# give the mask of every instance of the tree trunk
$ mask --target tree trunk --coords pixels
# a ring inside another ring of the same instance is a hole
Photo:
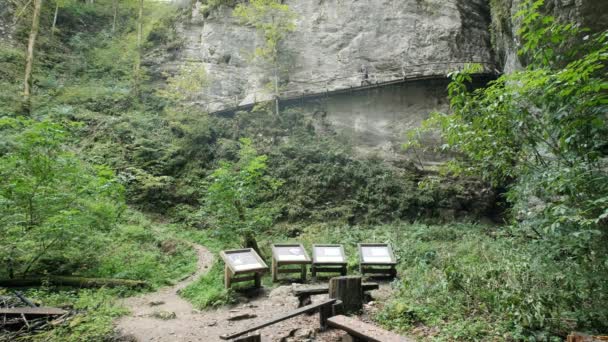
[[[58,14],[59,7],[59,3],[57,1],[56,4],[54,14],[51,31],[51,36],[54,36],[54,34],[56,26]]]
[[[278,118],[280,116],[279,97],[278,75],[278,72],[275,66],[274,84],[275,88],[275,113]]]
[[[34,9],[31,29],[28,42],[25,73],[24,79],[23,108],[24,113],[29,114],[31,113],[31,105],[32,79],[32,74],[34,55],[35,45],[39,29],[40,16],[40,12],[43,0],[34,0]]]
[[[348,313],[360,311],[362,309],[363,299],[362,278],[358,276],[343,276],[330,279],[329,286],[329,298],[333,299],[334,298],[342,301],[342,307],[344,312]]]
[[[250,233],[245,233],[244,238],[244,248],[251,248],[256,251],[261,258],[262,256],[261,252],[260,250],[256,239],[252,232],[248,232]]]
[[[137,50],[136,59],[134,67],[134,74],[135,80],[134,89],[137,96],[139,99],[140,91],[140,85],[141,77],[140,79],[141,65],[142,46],[143,24],[143,14],[144,0],[139,0],[139,6],[137,26]]]
[[[116,25],[118,9],[118,0],[113,0],[113,17],[112,30],[112,34],[115,34],[116,29]]]
[[[89,278],[70,276],[49,276],[47,277],[25,278],[0,280],[0,287],[21,287],[38,286],[47,283],[54,285],[60,285],[85,288],[100,287],[105,287],[103,286],[112,287],[122,286],[129,287],[145,287],[149,286],[147,282],[134,280],[105,278]]]
[[[243,248],[250,248],[254,249],[261,258],[262,255],[256,240],[255,235],[251,232],[243,232]],[[237,210],[240,221],[244,223],[246,220],[244,209],[241,202],[239,200],[235,200],[234,203],[235,207]]]

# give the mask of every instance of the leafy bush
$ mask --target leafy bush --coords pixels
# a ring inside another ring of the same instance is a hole
[[[0,226],[4,243],[0,246],[6,267],[2,276],[25,276],[32,272],[51,271],[57,273],[68,272],[78,265],[83,265],[97,258],[97,252],[103,244],[103,235],[114,229],[118,216],[123,209],[122,188],[115,180],[113,172],[106,168],[90,166],[82,162],[65,148],[67,133],[64,127],[47,121],[37,122],[19,119],[1,118],[0,125],[5,141],[10,141],[12,145],[3,150],[0,159]]]
[[[489,245],[478,241],[475,248],[462,242],[455,246],[457,258],[443,257],[435,264],[415,270],[402,294],[407,305],[396,304],[385,320],[411,326],[418,322],[433,322],[444,326],[456,338],[463,338],[465,323],[449,326],[440,321],[459,322],[455,313],[440,307],[459,306],[462,314],[498,321],[503,321],[495,332],[481,331],[482,336],[505,333],[511,338],[560,339],[569,330],[603,331],[607,328],[607,304],[608,264],[600,256],[608,253],[608,213],[607,209],[608,179],[606,156],[608,143],[606,75],[608,56],[608,31],[593,36],[570,24],[560,24],[552,17],[538,14],[543,1],[526,1],[518,15],[522,22],[521,36],[523,44],[520,54],[529,64],[525,70],[502,76],[486,88],[468,92],[469,71],[453,73],[449,91],[453,115],[436,114],[425,124],[444,133],[445,147],[461,154],[460,160],[449,165],[452,172],[477,175],[507,190],[506,197],[511,206],[509,234]],[[424,279],[425,287],[417,279]]]

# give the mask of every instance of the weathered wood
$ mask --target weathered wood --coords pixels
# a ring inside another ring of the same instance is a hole
[[[329,297],[341,300],[343,304],[343,310],[347,313],[358,311],[362,309],[363,299],[362,278],[359,276],[343,276],[330,279],[329,286]]]
[[[329,293],[329,286],[319,286],[317,287],[297,289],[294,290],[294,295],[299,297],[302,296],[309,296],[314,295],[325,294]],[[369,282],[367,283],[362,283],[362,289],[364,292],[367,291],[375,290],[379,289],[379,283]]]
[[[0,308],[0,315],[4,315],[12,317],[19,317],[23,315],[31,317],[36,316],[52,316],[63,315],[69,312],[63,309],[48,307],[17,307],[15,308]]]
[[[333,316],[340,315],[341,315],[344,313],[342,301],[338,300],[332,306]]]
[[[286,274],[301,273],[302,271],[302,269],[301,268],[295,269],[290,268],[288,269],[278,269],[278,273],[281,274]]]
[[[14,294],[24,303],[30,307],[36,307],[36,305],[28,299],[19,291],[14,291]]]
[[[567,336],[567,342],[595,342],[608,341],[608,336],[593,336],[577,332],[573,332]]]
[[[323,331],[327,329],[327,319],[328,319],[333,316],[333,306],[334,304],[330,305],[323,306],[319,308],[320,326],[321,330]]]
[[[277,323],[302,314],[314,311],[324,306],[332,306],[336,301],[336,299],[330,299],[316,304],[312,304],[298,309],[270,320],[243,330],[239,332],[228,335],[224,335],[220,336],[221,339],[226,340],[237,338],[250,332],[258,330],[263,328]]]
[[[305,283],[306,277],[306,266],[312,262],[305,249],[302,244],[272,244],[272,278],[273,282],[279,281],[279,275],[287,273],[300,273],[300,280]],[[280,248],[293,247],[303,252],[300,254],[303,258],[300,260],[291,260],[285,257],[285,255],[280,253]],[[297,269],[292,268],[280,269],[281,266],[290,266],[288,265],[299,266]]]
[[[363,274],[382,274],[391,276],[396,275],[396,270],[394,266],[386,268],[376,267],[367,267],[361,266],[360,269],[360,273]]]
[[[0,280],[0,287],[10,287],[8,288],[21,287],[38,286],[44,283],[59,286],[67,286],[85,288],[104,287],[116,287],[120,286],[131,287],[146,287],[150,286],[147,282],[143,281],[123,279],[103,278],[90,278],[71,276],[46,276],[46,277],[11,279]]]
[[[231,278],[231,283],[245,282],[248,281],[255,281],[256,279],[256,274],[254,274],[249,276],[235,277]]]
[[[230,268],[229,269],[228,264],[225,264],[224,275],[224,284],[226,289],[228,289],[231,287],[232,283],[231,281],[232,277],[232,272]]]
[[[316,266],[314,267],[315,273],[321,273],[319,272],[328,273],[338,273],[342,274],[344,269],[344,267],[343,266],[335,267],[320,267]]]
[[[252,335],[236,339],[234,342],[261,342],[261,335],[259,334],[255,334],[253,335]]]
[[[413,342],[413,340],[407,338],[367,323],[342,315],[339,315],[332,317],[327,320],[328,326],[346,331],[350,335],[355,338],[365,341],[372,342]]]

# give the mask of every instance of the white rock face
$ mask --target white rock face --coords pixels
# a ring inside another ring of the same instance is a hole
[[[485,0],[285,0],[286,4],[297,13],[296,31],[290,34],[281,48],[284,68],[281,74],[281,92],[287,96],[308,93],[314,93],[359,86],[365,81],[374,83],[393,80],[414,75],[443,75],[470,62],[483,62],[488,71],[494,70],[488,26],[490,21],[488,8]],[[205,19],[196,7],[191,22],[182,26],[181,31],[186,40],[185,48],[176,62],[178,66],[186,61],[203,63],[212,79],[211,85],[201,92],[200,104],[213,111],[270,98],[271,91],[266,90],[271,76],[267,69],[250,61],[256,46],[262,44],[261,38],[253,28],[240,25],[232,15],[232,9],[222,5]]]

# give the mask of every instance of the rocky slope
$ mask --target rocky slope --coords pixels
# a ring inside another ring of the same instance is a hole
[[[289,36],[282,48],[285,67],[281,81],[283,91],[289,95],[347,88],[360,85],[366,71],[371,82],[392,80],[415,74],[441,75],[468,62],[484,62],[488,72],[494,69],[489,30],[490,19],[488,4],[483,0],[285,0],[297,14],[296,31]],[[194,8],[191,22],[182,24],[181,31],[186,41],[184,50],[174,65],[174,69],[187,62],[202,62],[212,78],[211,85],[202,92],[199,102],[211,111],[269,98],[269,93],[264,87],[269,81],[268,72],[251,62],[250,57],[261,38],[252,28],[241,25],[231,15],[232,9],[224,5],[204,17],[200,10],[201,4],[197,3]]]

